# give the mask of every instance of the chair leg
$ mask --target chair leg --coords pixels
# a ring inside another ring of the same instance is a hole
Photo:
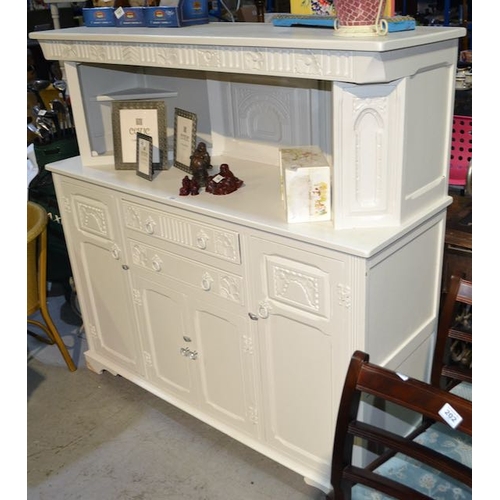
[[[76,366],[60,336],[58,331],[54,324],[47,308],[46,303],[42,303],[40,309],[41,314],[44,320],[47,327],[49,337],[52,339],[59,349],[66,363],[68,368],[72,372],[77,370]]]
[[[48,345],[54,345],[55,341],[52,337],[52,334],[45,324],[41,322],[36,320],[28,319],[27,321],[28,323],[36,326],[44,331],[47,337],[42,336],[35,332],[28,330],[27,333],[39,341],[44,343]]]
[[[67,365],[68,369],[72,372],[76,371],[76,367],[65,345],[62,340],[58,331],[53,322],[48,310],[47,301],[47,278],[46,274],[47,252],[47,229],[45,228],[40,235],[40,250],[38,256],[38,272],[39,306],[42,317],[47,327],[46,331],[51,340],[53,340],[59,349]]]

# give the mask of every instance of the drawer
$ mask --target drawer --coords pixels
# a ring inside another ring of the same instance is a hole
[[[167,213],[163,211],[140,205],[123,199],[122,204],[126,229],[151,237],[152,241],[156,239],[170,242],[181,246],[188,247],[200,252],[208,254],[232,263],[241,264],[240,238],[237,232],[202,223]]]
[[[162,229],[162,212],[149,208],[123,201],[123,210],[125,223],[125,227],[132,230],[149,236],[152,238],[165,239]]]
[[[128,244],[132,258],[132,266],[148,271],[156,276],[167,276],[194,287],[202,291],[242,305],[245,305],[243,286],[243,278],[232,273],[193,261],[134,240],[128,240]]]

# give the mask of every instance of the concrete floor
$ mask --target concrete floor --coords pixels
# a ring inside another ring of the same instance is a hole
[[[54,287],[49,299],[49,310],[78,368],[76,372],[68,372],[57,347],[45,345],[28,335],[27,394],[27,500],[291,500],[315,500],[325,498],[322,492],[305,484],[302,477],[221,433],[121,377],[105,372],[99,375],[87,370],[82,353],[87,349],[85,334],[80,328],[80,320],[60,290]]]

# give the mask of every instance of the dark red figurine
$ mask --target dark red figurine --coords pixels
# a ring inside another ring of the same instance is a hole
[[[206,144],[204,142],[200,142],[190,158],[191,160],[190,165],[191,171],[193,175],[193,179],[197,182],[199,186],[205,186],[207,181],[208,174],[208,170],[212,168],[210,156],[206,148]]]
[[[206,191],[216,195],[225,195],[234,192],[243,185],[243,181],[236,177],[229,168],[228,164],[221,164],[219,173],[213,176],[209,176],[207,180]]]
[[[191,192],[191,181],[187,175],[182,179],[182,185],[179,191],[179,195],[182,196],[188,196]]]
[[[194,195],[198,195],[200,187],[198,182],[193,178],[194,179],[190,179],[187,175],[182,179],[182,185],[179,191],[179,195],[182,196]]]

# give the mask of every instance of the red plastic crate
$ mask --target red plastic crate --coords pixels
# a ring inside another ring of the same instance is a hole
[[[472,118],[469,116],[463,116],[455,115],[453,119],[453,124],[451,145],[450,168],[450,172],[449,185],[465,186],[468,168],[472,160]]]

